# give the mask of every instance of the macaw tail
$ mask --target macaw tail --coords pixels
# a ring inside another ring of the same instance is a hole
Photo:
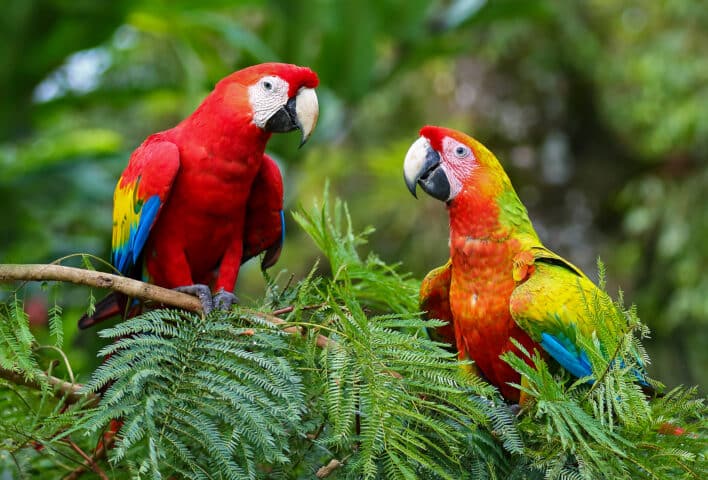
[[[645,394],[648,399],[661,398],[665,396],[664,392],[656,389],[655,387],[645,381],[641,382],[640,380],[639,384],[641,388],[643,393]]]
[[[122,314],[126,319],[138,314],[140,310],[140,304],[134,304],[128,311],[126,308],[128,304],[128,297],[122,294],[116,292],[112,292],[105,297],[96,304],[93,314],[86,314],[82,316],[78,323],[79,329],[85,329],[91,327],[105,320]]]

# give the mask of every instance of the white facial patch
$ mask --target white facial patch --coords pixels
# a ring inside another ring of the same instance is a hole
[[[470,147],[455,140],[449,137],[445,137],[442,142],[442,151],[443,160],[441,165],[448,179],[450,186],[450,192],[449,201],[457,196],[462,189],[462,181],[467,178],[477,164],[477,161]]]
[[[264,128],[267,121],[275,112],[287,103],[289,86],[287,82],[281,78],[276,76],[264,76],[248,88],[249,100],[253,113],[253,123],[260,128]]]

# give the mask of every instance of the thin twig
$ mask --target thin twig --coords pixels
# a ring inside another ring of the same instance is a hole
[[[68,475],[72,475],[80,469],[82,469],[81,472],[85,471],[87,466],[92,469],[102,480],[109,480],[109,478],[106,474],[96,463],[95,459],[91,457],[87,454],[74,442],[71,439],[67,438],[63,440],[85,460],[84,464],[73,471]],[[65,480],[69,477],[67,476]]]
[[[104,432],[102,436],[99,440],[91,458],[94,463],[98,460],[105,458],[108,452],[113,446],[116,440],[117,432],[120,427],[116,425],[117,420],[112,420],[109,424],[108,431]],[[77,480],[85,472],[90,468],[90,464],[85,461],[84,463],[65,476],[64,476],[62,480]]]
[[[292,305],[286,307],[272,311],[270,314],[275,316],[290,313],[296,308]]]
[[[60,398],[66,396],[66,403],[75,403],[83,399],[88,400],[90,405],[98,403],[99,397],[93,393],[81,394],[79,392],[83,385],[76,383],[67,382],[59,378],[53,376],[37,372],[36,376],[44,379],[48,384],[54,388],[56,396]],[[26,378],[21,374],[11,370],[0,368],[0,377],[13,383],[26,386],[38,390],[42,390],[42,382],[39,380],[31,380]]]
[[[292,312],[294,311],[296,307],[292,305],[285,307],[273,311],[269,313],[276,316]],[[327,305],[325,303],[320,303],[318,304],[308,305],[297,307],[298,310],[312,310],[321,308]]]
[[[333,471],[340,467],[344,465],[346,461],[350,458],[352,454],[351,453],[341,459],[341,461],[335,458],[332,459],[327,465],[320,467],[316,473],[316,477],[320,479],[328,477]]]
[[[36,349],[50,349],[56,351],[62,358],[64,362],[64,365],[67,370],[71,383],[76,384],[74,374],[67,356],[61,349],[53,345],[41,345],[36,347]]]
[[[276,325],[281,325],[289,323],[274,315],[253,310],[245,310],[248,314],[256,316]],[[318,335],[316,339],[316,345],[321,348],[327,348],[336,344],[335,341],[323,335]],[[282,331],[293,335],[297,334],[302,335],[304,331],[302,327],[296,326],[290,326],[282,328]]]
[[[328,477],[331,473],[343,464],[336,458],[331,460],[328,464],[319,468],[316,473],[316,478],[320,479]]]

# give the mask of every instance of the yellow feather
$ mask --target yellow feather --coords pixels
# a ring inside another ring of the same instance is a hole
[[[123,185],[123,182],[119,182],[114,192],[113,226],[112,237],[112,251],[116,251],[126,246],[130,238],[131,227],[136,228],[139,223],[140,217],[140,209],[136,213],[135,202],[137,187],[139,182],[128,182]]]

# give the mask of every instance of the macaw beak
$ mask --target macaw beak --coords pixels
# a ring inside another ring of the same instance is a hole
[[[270,132],[281,133],[289,132],[296,129],[301,130],[301,138],[300,147],[306,143],[316,125],[319,113],[318,100],[314,89],[301,87],[296,96],[289,99],[286,104],[276,111],[267,121],[265,125],[265,130]]]
[[[440,154],[432,148],[428,139],[424,137],[421,137],[412,144],[407,153],[404,162],[404,178],[407,186],[412,195],[417,198],[416,191],[417,185],[420,185],[423,190],[430,195],[435,198],[442,201],[448,201],[450,194],[450,183],[444,170],[441,163]]]

